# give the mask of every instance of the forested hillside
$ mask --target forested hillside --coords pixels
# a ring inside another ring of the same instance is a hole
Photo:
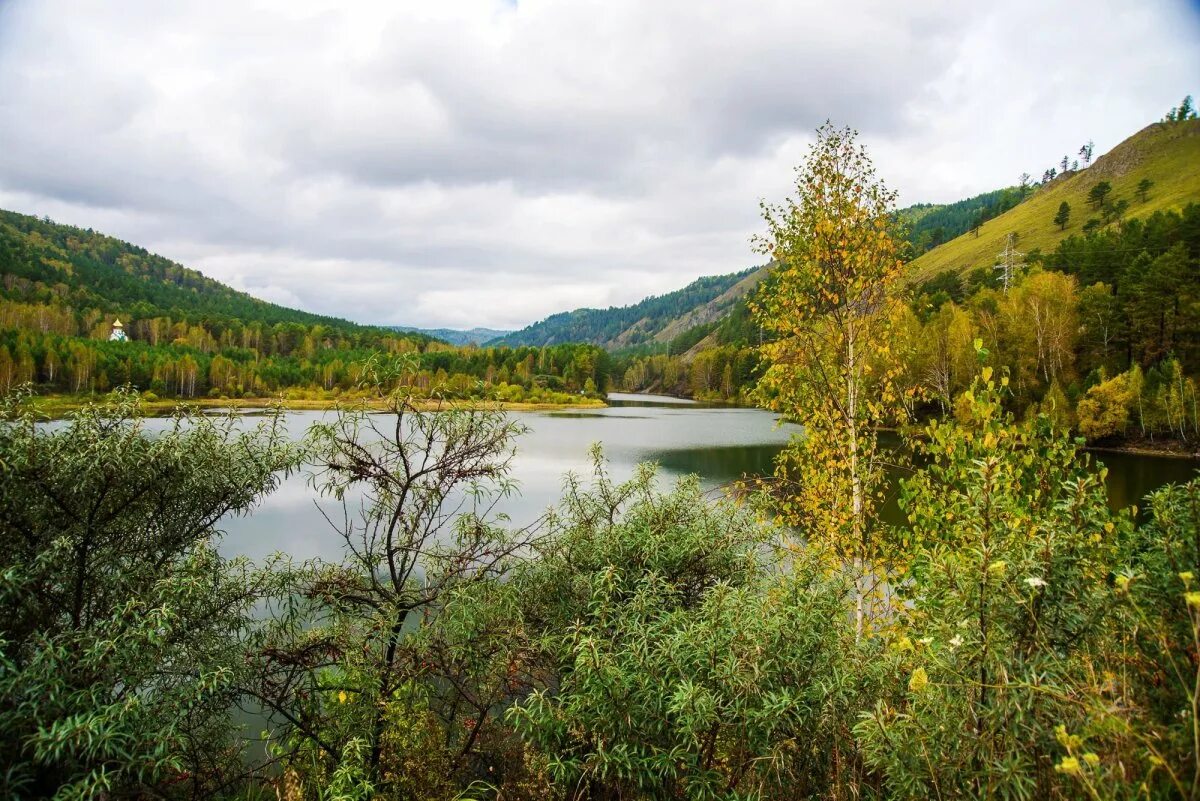
[[[596,309],[586,308],[556,314],[523,329],[488,343],[498,345],[543,345],[564,342],[588,342],[609,348],[628,347],[652,343],[665,344],[688,328],[720,318],[736,301],[756,284],[764,272],[761,268],[752,268],[738,273],[700,278],[682,289],[659,296],[653,296],[631,306]]]
[[[420,391],[437,391],[457,397],[489,397],[512,402],[569,402],[605,391],[608,381],[607,355],[597,346],[567,343],[554,348],[459,349],[422,334],[365,326],[263,302],[146,250],[102,234],[7,211],[0,211],[0,393],[29,382],[43,392],[79,394],[105,391],[125,383],[167,397],[262,398],[285,393],[294,398],[331,399],[352,390],[361,380],[364,366],[377,353],[409,353],[416,360],[409,379]],[[121,318],[130,341],[108,341],[113,321]]]
[[[1031,190],[1029,184],[988,192],[949,204],[918,204],[899,210],[898,216],[908,229],[907,237],[914,256],[925,253],[963,234],[978,228],[985,222],[1009,210],[1025,199]]]
[[[0,209],[0,270],[3,299],[28,303],[56,303],[78,310],[93,310],[137,320],[166,316],[191,321],[201,319],[234,319],[271,325],[282,323],[332,326],[349,330],[364,328],[353,323],[264,302],[136,245],[92,231]]]

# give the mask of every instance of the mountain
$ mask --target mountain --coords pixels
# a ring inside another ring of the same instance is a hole
[[[75,308],[95,308],[124,311],[127,317],[172,313],[214,314],[269,322],[299,322],[314,324],[332,319],[262,301],[143,248],[97,232],[7,210],[0,210],[0,275],[5,276],[4,295],[24,301],[58,301]]]
[[[7,210],[0,210],[0,299],[27,304],[51,304],[81,312],[143,320],[158,317],[198,322],[221,320],[268,325],[293,324],[331,328],[350,333],[374,331],[384,333],[383,329],[273,304],[253,297],[136,245],[93,231]],[[410,339],[425,342],[429,337],[415,332]]]
[[[588,342],[612,349],[650,344],[667,344],[678,335],[698,326],[709,324],[722,318],[738,300],[757,285],[767,271],[761,267],[730,274],[700,278],[680,290],[648,298],[634,305],[604,309],[584,308],[556,314],[514,333],[489,341],[489,345],[530,345],[539,346],[567,342]]]
[[[1096,225],[1103,224],[1104,213],[1087,200],[1089,191],[1103,180],[1113,187],[1105,203],[1110,209],[1121,199],[1128,201],[1127,217],[1145,217],[1158,210],[1178,209],[1200,199],[1200,120],[1170,123],[1154,123],[1119,144],[1087,168],[1067,173],[1040,187],[1024,202],[983,224],[976,232],[968,232],[916,258],[909,266],[909,275],[914,282],[926,281],[948,270],[961,275],[979,267],[991,270],[1010,233],[1016,234],[1016,249],[1025,253],[1038,249],[1045,254],[1065,238],[1082,232],[1090,220],[1095,219]],[[1070,206],[1070,219],[1064,230],[1053,221],[1062,202]],[[1143,201],[1138,195],[1137,186],[1145,178],[1154,182]]]
[[[501,330],[477,327],[468,330],[441,328],[431,329],[403,326],[389,326],[392,330],[403,332],[411,332],[431,337],[458,346],[479,345],[495,339],[504,337],[514,332],[508,330]]]

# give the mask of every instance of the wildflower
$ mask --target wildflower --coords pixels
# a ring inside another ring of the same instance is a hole
[[[923,667],[917,667],[912,673],[908,685],[911,692],[921,692],[929,683],[927,673]]]
[[[902,636],[896,643],[896,649],[901,652],[914,650],[914,645],[908,636]]]
[[[1127,592],[1130,584],[1130,578],[1125,575],[1119,575],[1115,577],[1115,582],[1118,592]]]
[[[1061,762],[1055,766],[1055,770],[1060,773],[1071,776],[1078,776],[1082,774],[1082,769],[1078,759],[1072,756],[1068,756],[1063,758]]]
[[[1095,768],[1100,763],[1100,759],[1098,755],[1092,752],[1083,753],[1083,761],[1090,767]]]
[[[1040,577],[1035,576],[1025,577],[1024,581],[1030,588],[1038,588],[1047,586],[1047,582]]]
[[[987,568],[987,572],[990,574],[1002,575],[1005,573],[1007,566],[1006,561],[1002,560],[998,560],[990,564]]]
[[[347,693],[343,690],[338,692],[338,697],[339,703],[345,704],[347,700]]]
[[[1178,576],[1185,584],[1189,584],[1194,578],[1194,574],[1190,571],[1183,571],[1178,574]]]
[[[964,640],[960,635],[956,635],[948,642],[952,648],[956,648],[962,645]]]
[[[1076,749],[1082,746],[1082,739],[1078,736],[1067,733],[1066,726],[1061,724],[1055,727],[1055,736],[1058,743],[1068,750]]]
[[[1185,594],[1185,601],[1189,607],[1200,607],[1200,592],[1196,591],[1191,591],[1186,593]]]

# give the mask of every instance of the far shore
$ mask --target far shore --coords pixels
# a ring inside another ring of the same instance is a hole
[[[277,397],[165,399],[143,400],[143,407],[150,416],[165,416],[180,407],[253,411],[278,406],[288,411],[325,411],[338,406],[383,409],[385,401],[348,395],[340,398],[326,399],[290,399]],[[586,398],[567,403],[529,402],[504,402],[481,399],[419,399],[414,404],[421,410],[446,409],[496,409],[515,412],[532,411],[563,411],[608,408],[608,403],[598,398]],[[1140,439],[1124,441],[1117,439],[1082,446],[1082,450],[1098,454],[1109,453],[1200,461],[1200,452],[1192,445],[1170,440],[1155,442]],[[41,413],[52,419],[62,418],[88,404],[104,400],[104,395],[34,395],[33,406]],[[722,405],[737,408],[760,408],[751,405],[705,401],[661,393],[619,391],[614,394],[647,395],[673,399],[678,402],[705,405]],[[894,427],[881,427],[880,431],[899,433]]]
[[[143,407],[149,415],[166,415],[181,407],[210,409],[261,410],[278,406],[288,411],[325,411],[339,406],[384,409],[384,400],[348,396],[334,399],[290,399],[277,397],[247,398],[200,398],[184,399],[176,398],[143,400]],[[499,409],[505,411],[546,411],[606,408],[604,400],[589,398],[569,403],[515,402],[503,402],[480,399],[420,399],[414,403],[420,410],[431,410],[441,408],[470,409]],[[104,396],[45,395],[33,397],[32,402],[35,409],[51,418],[61,418],[91,403],[102,401]]]

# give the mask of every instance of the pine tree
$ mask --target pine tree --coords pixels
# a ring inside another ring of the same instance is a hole
[[[1053,219],[1054,223],[1060,226],[1060,230],[1064,230],[1069,221],[1070,215],[1070,205],[1064,200],[1060,205],[1056,214]]]
[[[1094,144],[1090,139],[1086,144],[1081,147],[1079,151],[1079,155],[1083,161],[1083,164],[1085,168],[1090,165],[1094,150]]]
[[[1089,192],[1088,197],[1089,202],[1093,203],[1097,210],[1103,207],[1105,200],[1112,188],[1110,183],[1106,181],[1101,181],[1094,185]]]
[[[1148,198],[1148,191],[1154,186],[1154,181],[1148,178],[1142,178],[1139,182],[1136,189],[1136,194],[1142,202],[1146,202]]]

